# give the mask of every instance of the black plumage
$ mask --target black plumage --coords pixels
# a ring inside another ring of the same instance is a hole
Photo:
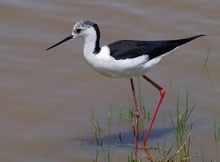
[[[144,55],[148,55],[149,60],[150,60],[157,57],[167,53],[167,52],[171,51],[181,45],[182,45],[199,37],[204,36],[204,34],[200,34],[202,35],[198,35],[191,37],[182,39],[172,40],[149,41],[145,41],[127,40],[123,40],[117,41],[108,45],[110,49],[110,55],[116,59],[116,60],[125,59],[130,59],[138,57]]]

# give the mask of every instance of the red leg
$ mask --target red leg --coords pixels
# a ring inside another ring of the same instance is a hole
[[[139,109],[137,101],[134,87],[133,83],[133,79],[131,77],[130,81],[132,90],[132,93],[133,97],[136,110],[135,114],[136,118],[135,123],[135,136],[134,149],[134,153],[136,157],[137,157],[138,139],[138,125],[139,121],[140,109]]]
[[[161,103],[165,95],[165,89],[164,89],[158,85],[146,76],[145,75],[141,76],[150,83],[156,88],[160,91],[160,97],[157,104],[152,117],[150,123],[150,124],[147,131],[146,135],[143,141],[142,146],[146,146],[146,143],[152,127],[154,121],[158,111]]]

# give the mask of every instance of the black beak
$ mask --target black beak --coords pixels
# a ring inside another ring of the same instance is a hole
[[[50,47],[45,50],[47,50],[51,49],[69,40],[73,38],[73,35],[71,35],[67,37],[61,41]]]

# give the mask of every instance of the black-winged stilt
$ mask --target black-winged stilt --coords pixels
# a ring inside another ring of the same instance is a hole
[[[99,73],[108,77],[121,78],[126,78],[130,80],[134,102],[136,109],[136,120],[135,137],[134,152],[137,157],[138,133],[138,124],[140,112],[137,101],[135,93],[135,89],[133,83],[133,77],[137,77],[141,76],[156,88],[160,93],[160,97],[157,104],[150,122],[149,127],[146,134],[144,139],[142,145],[145,146],[155,118],[161,103],[164,97],[165,93],[165,89],[164,89],[150,79],[145,75],[149,70],[165,56],[182,45],[204,35],[204,34],[193,36],[188,38],[173,40],[144,41],[134,40],[122,40],[100,47],[100,31],[98,26],[96,23],[87,20],[83,21],[80,21],[75,24],[72,31],[71,35],[64,39],[58,43],[52,46],[47,49],[48,50],[55,47],[60,44],[70,39],[80,37],[84,39],[84,48],[83,53],[85,58],[87,62],[93,69]]]

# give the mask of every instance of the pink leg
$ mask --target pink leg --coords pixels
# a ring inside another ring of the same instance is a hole
[[[136,115],[135,126],[135,138],[134,149],[134,153],[136,157],[137,157],[138,139],[138,125],[139,121],[140,109],[139,109],[137,101],[134,87],[133,83],[133,79],[131,77],[130,81],[132,90],[132,93],[133,97],[136,110],[135,115]]]
[[[150,132],[154,121],[156,116],[161,103],[165,95],[165,89],[164,89],[158,85],[146,76],[145,75],[141,76],[150,83],[156,88],[160,91],[160,97],[157,104],[152,117],[150,123],[150,124],[145,137],[143,141],[142,146],[146,146],[146,143]]]

